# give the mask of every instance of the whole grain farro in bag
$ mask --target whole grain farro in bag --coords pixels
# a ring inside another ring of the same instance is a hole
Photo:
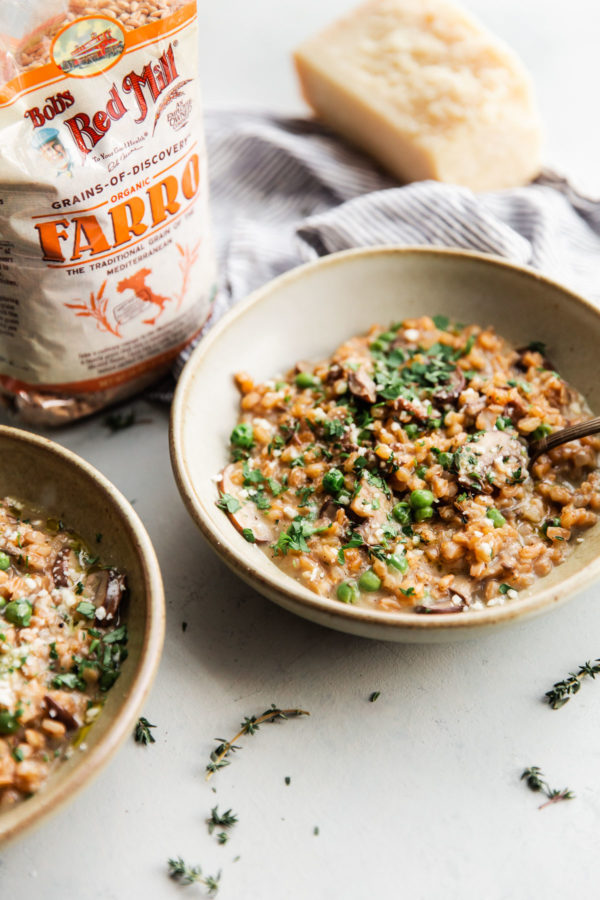
[[[177,354],[199,332],[209,313],[215,273],[209,229],[207,180],[197,68],[197,4],[170,0],[9,0],[3,0],[0,9],[0,395],[30,421],[58,424],[76,418],[138,391],[165,373]]]

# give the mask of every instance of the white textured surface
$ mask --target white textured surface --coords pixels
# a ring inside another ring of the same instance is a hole
[[[166,857],[179,854],[211,873],[223,868],[221,900],[390,900],[405,896],[415,900],[532,900],[597,895],[600,870],[596,835],[600,824],[599,735],[600,684],[588,684],[564,710],[553,712],[539,701],[543,692],[578,663],[600,653],[600,591],[593,589],[552,615],[477,642],[445,647],[412,647],[370,642],[330,632],[291,616],[250,591],[224,567],[202,541],[180,501],[169,469],[166,414],[152,410],[153,423],[108,437],[99,420],[55,436],[101,469],[135,504],[154,540],[165,578],[168,609],[167,639],[163,664],[145,713],[157,726],[157,743],[145,749],[131,741],[89,789],[39,831],[0,851],[1,896],[27,900],[118,900],[202,895],[196,887],[179,888],[165,879]],[[549,160],[600,186],[596,168],[600,138],[600,120],[595,116],[600,15],[593,1],[574,0],[567,6],[545,0],[478,0],[469,6],[520,52],[536,79],[549,136]],[[301,110],[289,69],[288,50],[305,35],[349,6],[345,0],[254,0],[204,3],[201,18],[204,88],[208,104]],[[272,701],[309,708],[312,718],[263,728],[213,781],[216,796],[205,783],[203,769],[215,735],[229,737],[245,714],[264,710]],[[578,799],[538,813],[538,799],[517,781],[523,766],[540,764],[554,787],[572,787]],[[203,821],[214,804],[237,811],[240,820],[224,848],[208,835]],[[373,689],[382,691],[377,703],[367,702]]]
[[[366,900],[370,897],[459,898],[494,900],[567,897],[573,885],[594,897],[600,869],[596,845],[600,814],[598,727],[600,684],[589,684],[564,710],[553,712],[539,700],[545,690],[578,662],[599,652],[600,610],[597,591],[591,591],[551,615],[480,641],[452,646],[397,646],[336,634],[289,615],[244,587],[204,544],[180,502],[169,468],[166,415],[149,409],[153,422],[109,437],[100,422],[78,426],[58,438],[97,466],[132,500],[149,529],[163,569],[168,607],[166,648],[160,672],[145,713],[156,728],[157,743],[145,749],[130,741],[89,789],[39,831],[0,851],[2,896],[45,899],[174,898],[180,889],[165,878],[167,856],[180,854],[211,872],[223,868],[221,900]],[[263,728],[207,786],[203,768],[215,736],[230,737],[244,715],[264,710],[272,702],[310,709],[312,717]],[[541,765],[556,787],[570,786],[578,795],[575,801],[537,812],[538,799],[517,781],[521,770],[529,764]],[[240,820],[224,848],[208,835],[203,821],[214,804],[237,811]],[[373,690],[382,691],[377,703],[367,702]]]

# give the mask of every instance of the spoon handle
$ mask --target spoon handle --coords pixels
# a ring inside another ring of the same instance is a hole
[[[564,428],[530,444],[529,449],[530,465],[540,455],[566,442],[595,434],[600,432],[600,416],[583,422]]]

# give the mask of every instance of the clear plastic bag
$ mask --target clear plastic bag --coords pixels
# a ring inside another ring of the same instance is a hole
[[[208,190],[197,63],[196,4],[167,0],[33,0],[27,4],[4,0],[0,13],[0,395],[30,421],[60,425],[135,393],[163,375],[181,350],[196,336],[209,315],[215,274],[208,214]]]

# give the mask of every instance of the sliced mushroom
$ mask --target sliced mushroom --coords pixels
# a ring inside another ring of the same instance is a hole
[[[448,614],[459,613],[463,611],[465,607],[465,604],[457,604],[450,600],[437,603],[425,604],[420,604],[414,607],[414,612],[421,614]]]
[[[72,714],[53,698],[48,695],[44,695],[44,702],[50,718],[62,723],[69,732],[80,728],[81,724]]]
[[[371,484],[367,475],[363,475],[359,488],[351,502],[350,507],[355,514],[362,518],[371,518],[379,522],[385,522],[390,511],[390,502],[383,491],[375,485]]]
[[[345,432],[342,436],[340,443],[341,450],[345,453],[349,454],[353,453],[357,451],[359,446],[356,442],[352,440],[349,433]]]
[[[360,369],[357,372],[348,372],[348,387],[351,393],[363,400],[369,403],[375,403],[376,399],[376,387],[375,383],[368,373]]]
[[[522,397],[518,395],[505,406],[503,412],[504,416],[511,419],[514,423],[525,417],[528,413],[528,405]]]
[[[69,573],[69,569],[73,567],[73,562],[75,559],[75,555],[69,547],[63,547],[57,554],[53,563],[51,573],[55,588],[61,588],[66,587],[70,584]]]
[[[262,514],[251,501],[249,501],[241,495],[241,488],[232,480],[232,476],[236,469],[236,465],[232,463],[225,468],[220,477],[219,488],[222,494],[228,494],[234,497],[240,503],[240,508],[232,513],[227,514],[238,531],[242,532],[245,529],[251,529],[257,543],[269,543],[275,540],[276,535],[273,523]]]
[[[322,505],[319,511],[319,519],[324,519],[334,523],[337,517],[337,513],[340,508],[332,499],[328,498]]]
[[[455,596],[465,605],[470,605],[473,598],[473,584],[471,580],[465,576],[455,575],[453,580],[448,589],[452,600]]]
[[[430,417],[429,412],[430,404],[424,402],[419,400],[411,400],[402,396],[398,396],[391,404],[392,409],[408,412],[411,417],[422,423],[426,423]]]
[[[95,624],[104,627],[114,624],[126,587],[125,576],[113,568],[100,570],[87,577],[87,586],[93,589],[93,602],[96,609]]]
[[[506,432],[491,430],[476,436],[460,448],[455,456],[457,463],[458,479],[460,483],[472,489],[486,493],[491,493],[497,485],[517,483],[527,477],[528,455],[525,446],[514,436]]]
[[[293,372],[297,374],[305,372],[313,372],[314,365],[306,361],[299,361],[295,364]]]
[[[332,363],[329,368],[323,380],[326,383],[330,383],[334,382],[338,380],[344,376],[344,372],[341,366],[337,363]]]
[[[438,386],[432,393],[432,401],[443,404],[451,403],[455,403],[466,386],[466,380],[463,371],[456,367],[451,373],[447,382]]]
[[[104,602],[104,607],[106,611],[106,621],[114,621],[117,615],[126,587],[125,576],[112,568],[108,570],[108,582]]]

